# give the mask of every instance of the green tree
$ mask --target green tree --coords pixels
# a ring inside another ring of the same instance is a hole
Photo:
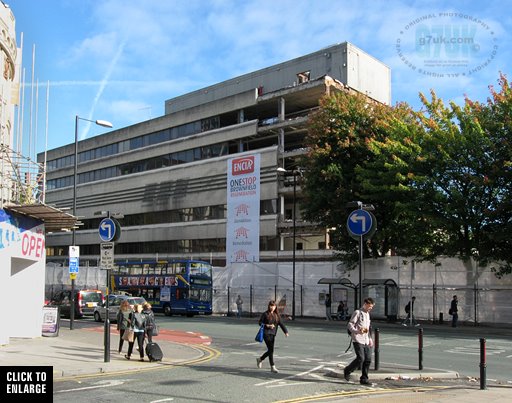
[[[356,200],[374,204],[379,229],[370,242],[366,242],[365,256],[377,257],[392,249],[402,255],[435,261],[440,255],[458,257],[468,264],[468,274],[472,269],[472,258],[482,265],[492,264],[498,276],[511,272],[512,250],[508,234],[512,227],[511,205],[512,167],[512,91],[504,76],[499,79],[500,88],[497,92],[491,87],[491,97],[483,104],[466,99],[463,107],[451,102],[447,107],[432,90],[430,100],[420,94],[423,105],[422,111],[416,113],[405,103],[392,107],[371,103],[364,96],[344,93],[328,97],[322,102],[320,110],[311,119],[308,139],[310,151],[303,163],[307,168],[304,189],[306,218],[327,227],[337,226],[338,230],[332,244],[340,253],[339,258],[350,266],[357,262],[357,244],[347,234],[345,224],[348,213],[346,203]]]
[[[380,104],[368,102],[368,98],[362,95],[342,92],[334,94],[323,99],[319,111],[312,116],[309,125],[307,144],[311,148],[301,165],[307,167],[302,185],[304,200],[304,214],[305,218],[326,228],[337,227],[336,233],[331,237],[331,245],[340,252],[339,258],[349,266],[353,266],[358,258],[357,242],[349,237],[345,228],[347,217],[346,203],[362,200],[365,204],[379,201],[366,199],[363,184],[357,173],[358,168],[369,162],[373,157],[370,147],[373,141],[381,140],[387,135],[381,122],[389,108]],[[365,243],[365,256],[379,257],[389,246],[384,232],[378,232],[370,242]],[[382,209],[376,206],[375,212],[380,225],[387,226],[386,216],[381,214]]]

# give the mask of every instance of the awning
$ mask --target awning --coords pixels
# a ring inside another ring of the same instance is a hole
[[[53,231],[57,231],[70,230],[76,226],[78,219],[74,216],[54,207],[44,204],[32,204],[28,205],[14,205],[4,206],[4,209],[12,212],[31,217],[44,222],[46,232]]]

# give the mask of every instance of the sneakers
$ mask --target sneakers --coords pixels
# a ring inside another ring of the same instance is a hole
[[[128,360],[130,360],[130,356],[128,355],[123,356]]]
[[[260,358],[256,358],[257,368],[262,368],[262,360]]]
[[[279,373],[278,369],[274,366],[276,365],[272,365],[271,368],[271,372],[275,373]]]

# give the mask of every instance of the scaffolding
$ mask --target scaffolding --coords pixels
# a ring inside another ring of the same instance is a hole
[[[7,145],[2,143],[0,146],[0,209],[14,205],[44,204],[45,198],[45,172],[44,165],[32,160],[13,150]]]

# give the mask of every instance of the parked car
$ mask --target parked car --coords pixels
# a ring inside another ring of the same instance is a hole
[[[98,305],[102,305],[104,300],[103,293],[99,290],[75,290],[75,318],[80,318],[84,316],[92,316],[94,313],[94,308]],[[64,290],[56,293],[51,299],[49,305],[59,306],[61,315],[68,318],[70,317],[71,294],[71,290]]]
[[[115,295],[111,294],[109,297],[109,321],[113,322],[117,320],[117,315],[119,308],[121,304],[124,300],[128,300],[128,301],[132,308],[136,304],[143,304],[147,301],[142,297],[136,297],[125,295]],[[106,314],[106,304],[104,303],[95,307],[93,315],[95,320],[99,322],[104,321]]]

